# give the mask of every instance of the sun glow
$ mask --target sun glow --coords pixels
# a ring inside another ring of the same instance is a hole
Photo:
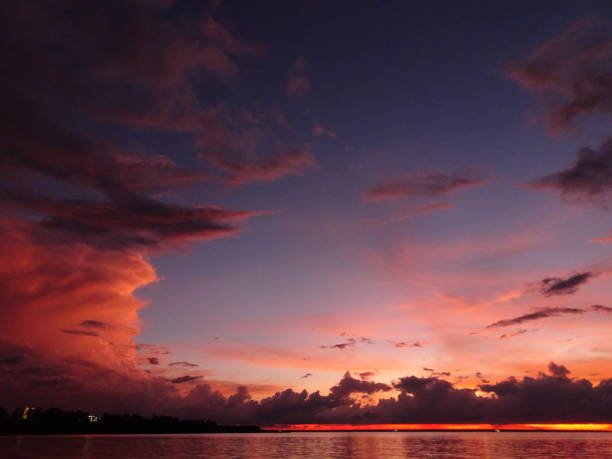
[[[340,424],[302,424],[280,425],[263,428],[267,430],[306,431],[418,431],[423,430],[446,431],[593,431],[612,432],[612,424],[582,423],[574,424],[368,424],[362,425]]]

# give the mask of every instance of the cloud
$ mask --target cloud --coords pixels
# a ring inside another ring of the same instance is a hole
[[[312,373],[306,373],[299,378],[301,379],[306,379],[312,376]]]
[[[153,365],[159,365],[160,363],[159,358],[157,357],[148,357],[146,359],[148,363],[148,364]]]
[[[414,218],[418,216],[434,212],[453,208],[453,205],[445,202],[437,201],[438,202],[433,202],[411,208],[396,215],[389,220],[391,222],[396,222]]]
[[[543,279],[539,284],[539,289],[541,294],[548,297],[555,295],[566,295],[575,293],[581,285],[586,284],[589,280],[598,275],[597,273],[589,271],[576,273],[564,278],[552,277]]]
[[[359,372],[357,373],[358,377],[362,380],[368,380],[378,374],[378,371],[366,371],[362,372]]]
[[[287,93],[288,97],[303,97],[304,95],[312,90],[312,84],[310,79],[303,75],[305,71],[307,63],[305,57],[300,57],[291,65],[290,74],[287,84]]]
[[[418,348],[423,347],[424,343],[418,342],[420,341],[410,342],[402,341],[398,342],[394,341],[389,341],[394,347],[399,348]]]
[[[85,320],[80,323],[79,326],[87,328],[90,328],[102,330],[110,330],[114,328],[114,325],[107,323],[99,321],[93,320]]]
[[[599,312],[612,313],[612,307],[601,305],[593,305],[589,307],[594,311]]]
[[[563,378],[567,378],[567,375],[572,372],[565,367],[566,366],[556,364],[556,363],[551,361],[548,366],[549,373],[554,376],[560,377]]]
[[[571,315],[587,313],[586,309],[563,307],[548,307],[546,308],[541,308],[535,312],[522,315],[514,318],[501,320],[488,325],[487,328],[505,327],[508,326],[517,325],[526,322],[538,320],[545,318],[553,317],[570,314]]]
[[[184,361],[177,361],[179,362],[174,362],[168,363],[168,366],[180,366],[185,368],[196,367],[200,365]]]
[[[69,409],[80,409],[92,412],[135,412],[149,415],[154,412],[187,418],[211,418],[223,423],[273,425],[309,423],[335,424],[410,423],[552,423],[609,422],[612,409],[612,380],[604,379],[596,386],[586,379],[569,378],[570,371],[563,365],[551,362],[548,367],[548,374],[541,373],[535,378],[525,377],[521,380],[511,377],[492,383],[483,383],[477,389],[495,396],[481,396],[475,389],[457,388],[450,382],[433,375],[428,377],[404,376],[390,384],[353,378],[348,371],[324,396],[317,392],[283,390],[257,401],[252,399],[248,386],[235,385],[232,392],[224,395],[207,383],[195,381],[202,377],[187,375],[171,380],[160,377],[145,378],[111,370],[107,367],[82,358],[65,358],[50,360],[34,349],[0,340],[1,354],[21,356],[21,360],[12,364],[9,372],[0,369],[1,383],[0,404],[8,408],[28,404],[43,407],[59,406]],[[378,397],[375,403],[363,403],[360,395],[371,395],[393,393],[389,397]],[[187,383],[183,393],[175,386]]]
[[[354,346],[360,343],[374,344],[370,338],[362,337],[349,337],[345,342],[332,345],[323,345],[319,348],[326,349],[335,349],[344,350],[345,348]]]
[[[271,156],[262,158],[256,162],[247,162],[239,160],[230,160],[226,159],[220,155],[212,153],[202,154],[201,156],[209,161],[218,169],[228,175],[227,182],[234,185],[239,185],[255,181],[273,181],[287,175],[303,175],[307,169],[312,168],[317,166],[317,162],[307,149],[293,148],[282,148],[281,146],[276,154]]]
[[[450,175],[439,172],[427,172],[410,175],[400,178],[394,178],[365,192],[363,196],[364,200],[372,202],[395,199],[406,197],[434,197],[452,194],[465,189],[476,187],[484,185],[488,181],[473,171],[465,173],[455,173]]]
[[[78,335],[96,337],[101,337],[98,333],[90,331],[75,330],[67,329],[61,329],[62,332],[68,334]]]
[[[286,175],[302,175],[309,169],[317,166],[316,159],[312,156],[309,145],[284,145],[278,141],[271,152],[267,139],[270,131],[261,124],[265,114],[257,104],[252,110],[231,110],[224,105],[218,105],[211,115],[212,119],[206,129],[200,132],[196,143],[199,157],[205,160],[218,171],[226,176],[219,179],[232,185],[240,185],[255,181],[274,181]],[[277,109],[271,112],[277,123],[287,121]]]
[[[153,344],[145,343],[139,343],[134,346],[135,350],[144,353],[156,356],[168,355],[172,352],[166,346],[162,346]]]
[[[611,231],[611,235],[607,237],[595,238],[594,238],[589,241],[594,242],[598,242],[602,244],[611,243],[612,243],[612,233]]]
[[[603,208],[608,208],[610,196],[612,192],[612,139],[609,139],[596,150],[586,147],[582,148],[578,153],[578,158],[569,168],[553,174],[537,178],[528,182],[528,186],[537,189],[547,189],[559,192],[561,196],[573,202],[593,204]]]
[[[320,124],[316,124],[312,127],[311,131],[313,136],[317,137],[326,136],[331,138],[335,138],[336,136],[336,132]]]
[[[521,329],[512,333],[500,335],[499,339],[504,339],[521,335],[529,332],[528,331],[527,329]]]
[[[436,370],[430,368],[424,367],[423,370],[426,371],[430,372],[429,378],[430,377],[436,377],[434,378],[441,377],[447,377],[451,376],[451,373],[447,371],[434,371]],[[460,376],[457,378],[461,379],[464,378]]]
[[[588,18],[577,21],[560,34],[538,47],[526,58],[516,62],[507,69],[507,75],[529,90],[540,96],[546,109],[546,120],[551,133],[565,133],[581,114],[609,113],[612,107],[612,30],[609,21],[592,18]]]
[[[330,389],[330,398],[335,399],[344,399],[355,393],[372,394],[378,392],[390,391],[393,388],[387,384],[353,378],[348,371],[347,371],[338,383]]]
[[[151,2],[111,0],[91,6],[69,0],[54,2],[35,1],[12,6],[0,5],[0,41],[15,44],[3,54],[4,71],[0,90],[5,114],[0,132],[0,253],[0,336],[12,344],[3,345],[0,355],[20,356],[31,366],[22,368],[30,377],[0,373],[0,386],[9,399],[22,404],[55,402],[59,407],[78,403],[120,409],[157,407],[156,401],[176,396],[172,383],[139,370],[139,365],[169,351],[158,346],[134,345],[133,338],[139,331],[139,311],[147,304],[133,293],[158,279],[149,258],[163,250],[180,248],[187,243],[236,235],[250,217],[263,214],[191,202],[181,191],[212,179],[212,174],[196,166],[182,166],[169,157],[136,145],[134,134],[145,130],[170,131],[189,142],[222,125],[222,107],[201,108],[196,89],[221,84],[239,75],[238,58],[261,55],[263,46],[240,39],[214,17],[216,8],[198,7],[187,11],[178,3],[160,7]]]
[[[191,382],[202,378],[202,376],[197,376],[185,375],[183,376],[171,379],[170,382],[174,384],[180,384],[188,382]]]
[[[312,84],[310,79],[304,76],[290,76],[287,85],[287,95],[290,97],[302,97],[306,94],[312,90]]]

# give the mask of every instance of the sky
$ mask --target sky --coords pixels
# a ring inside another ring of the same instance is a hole
[[[4,119],[0,132],[0,406],[33,405],[97,411],[163,412],[186,417],[208,417],[227,422],[281,423],[576,422],[612,421],[612,349],[610,345],[612,248],[612,4],[607,1],[515,1],[504,4],[483,1],[283,2],[144,0],[96,2],[30,0],[2,5],[0,32],[5,69],[0,79]]]

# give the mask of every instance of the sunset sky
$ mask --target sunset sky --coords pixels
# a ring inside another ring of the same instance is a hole
[[[2,123],[0,130],[0,407],[30,404],[99,410],[165,411],[187,416],[226,416],[231,422],[351,422],[374,406],[375,422],[612,421],[612,251],[612,3],[607,0],[486,2],[482,1],[291,2],[124,1],[31,1],[3,3],[0,16]],[[447,407],[499,401],[532,386],[557,388],[570,408],[561,416],[547,411],[557,398],[532,417],[501,404],[472,419]],[[424,420],[419,407],[405,417],[394,404],[412,403],[421,396],[441,409]],[[585,398],[609,403],[583,412],[571,403]],[[280,400],[288,400],[304,414],[301,418],[281,414]]]

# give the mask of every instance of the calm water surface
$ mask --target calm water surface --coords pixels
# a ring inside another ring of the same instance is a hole
[[[472,432],[467,433],[379,432],[357,432],[351,433],[233,434],[167,435],[43,436],[16,436],[0,437],[0,458],[171,458],[175,459],[200,458],[395,458],[570,458],[590,458],[605,459],[612,458],[612,433],[512,433]]]

